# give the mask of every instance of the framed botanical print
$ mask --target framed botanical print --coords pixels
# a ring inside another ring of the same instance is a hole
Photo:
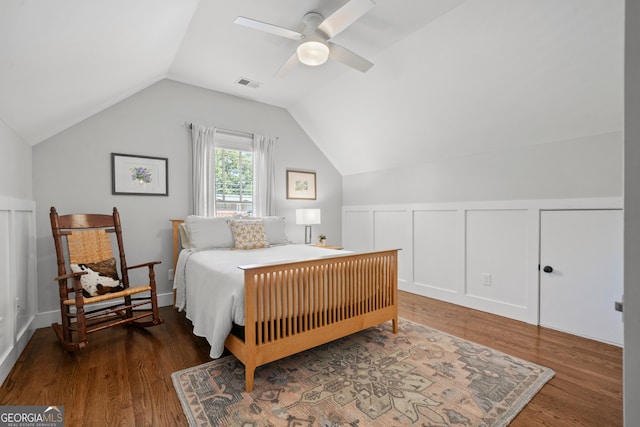
[[[286,182],[287,192],[287,199],[316,200],[316,176],[315,172],[310,172],[291,170],[287,170]]]
[[[111,153],[112,179],[112,195],[151,195],[168,196],[168,159],[166,158],[132,155],[117,153]]]

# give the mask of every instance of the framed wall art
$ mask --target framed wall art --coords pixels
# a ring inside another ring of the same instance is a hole
[[[133,155],[117,153],[111,153],[112,187],[112,195],[147,195],[168,196],[168,158]]]
[[[287,194],[287,199],[316,200],[316,176],[315,172],[307,172],[303,171],[287,170],[286,180]]]

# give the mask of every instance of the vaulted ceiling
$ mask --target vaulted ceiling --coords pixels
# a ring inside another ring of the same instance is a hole
[[[0,119],[31,144],[35,144],[164,78],[168,78],[286,108],[340,171],[345,175],[452,157],[622,130],[624,0],[374,0],[377,5],[332,40],[376,64],[365,74],[332,61],[317,67],[299,65],[284,77],[273,76],[295,49],[297,42],[233,24],[238,15],[301,31],[304,13],[315,10],[327,17],[347,0],[3,0],[0,4]],[[259,83],[257,89],[237,84],[240,77]]]

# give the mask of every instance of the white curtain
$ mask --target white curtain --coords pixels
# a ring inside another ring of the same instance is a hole
[[[275,187],[275,142],[278,138],[255,134],[253,136],[253,149],[254,173],[253,194],[254,216],[267,216],[274,215],[275,211],[274,203]]]
[[[191,124],[192,150],[192,178],[193,200],[192,210],[194,215],[211,216],[215,216],[215,145],[214,147],[215,128],[209,128],[201,125]]]

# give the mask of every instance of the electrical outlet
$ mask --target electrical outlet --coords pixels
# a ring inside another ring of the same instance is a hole
[[[168,272],[168,280],[171,281],[174,279],[174,271],[173,269],[169,269]]]
[[[489,273],[482,273],[482,284],[485,286],[490,286],[492,285],[491,274]]]

